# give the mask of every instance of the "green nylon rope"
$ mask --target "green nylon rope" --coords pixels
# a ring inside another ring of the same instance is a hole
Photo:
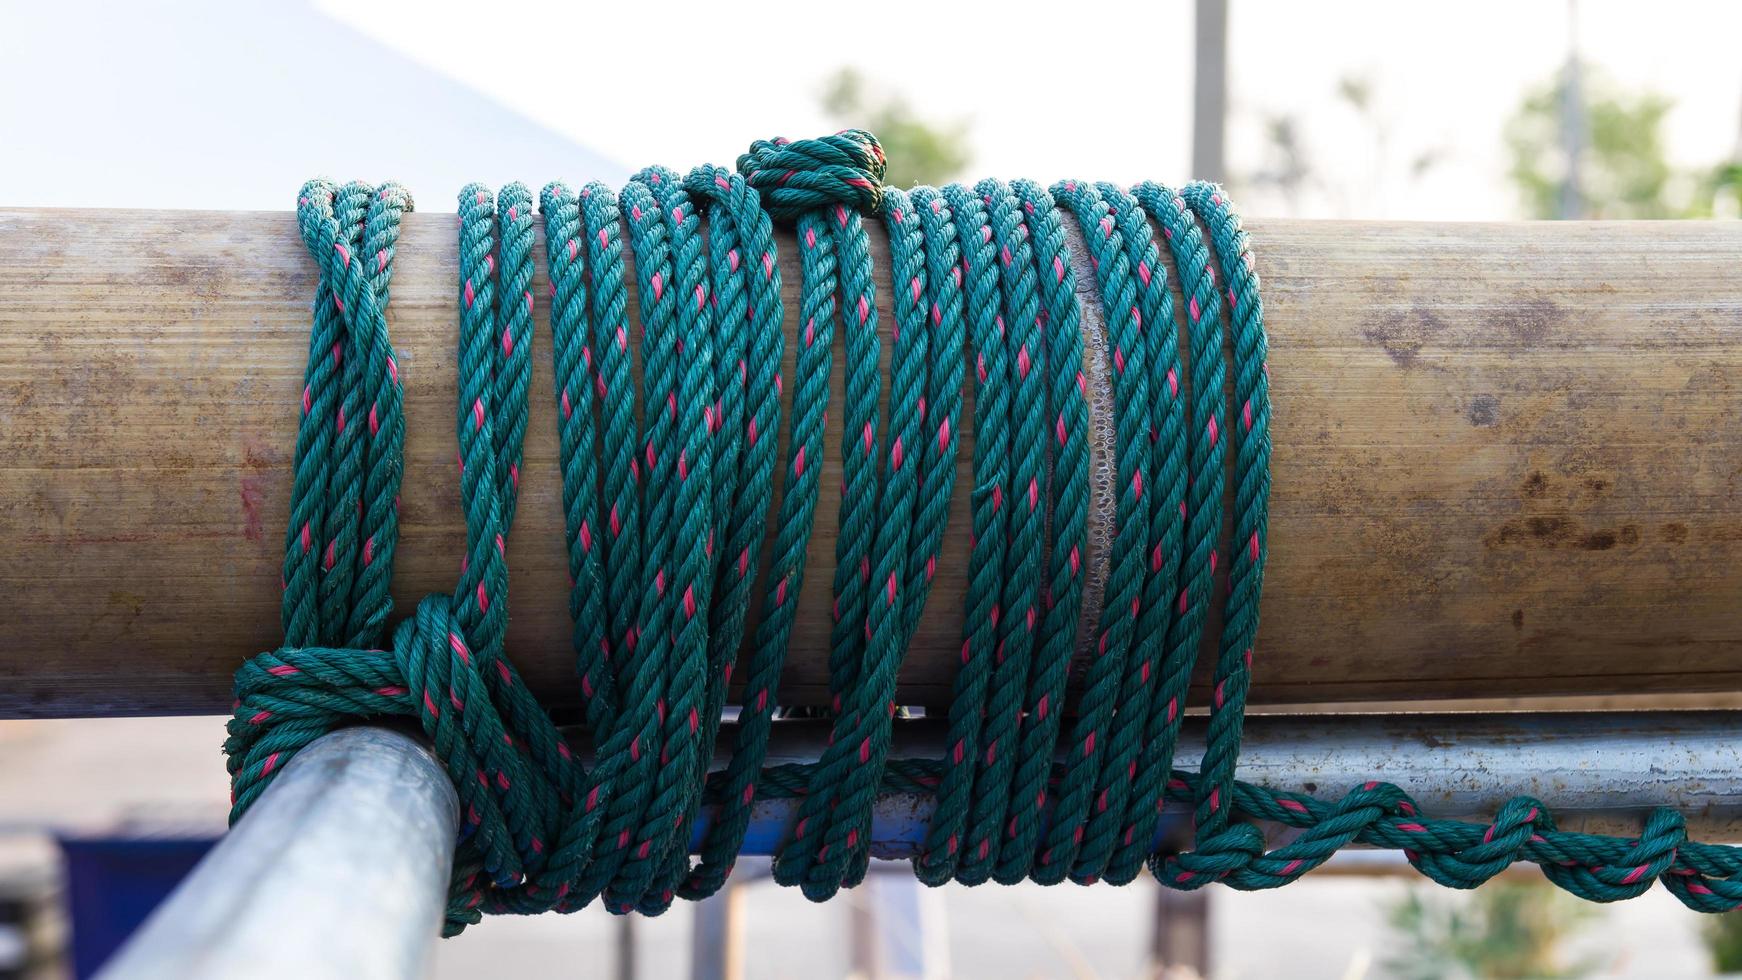
[[[314,319],[299,430],[284,574],[283,626],[288,643],[364,645],[377,641],[392,604],[386,590],[397,536],[397,504],[403,447],[402,397],[384,317],[400,215],[412,207],[411,195],[394,183],[375,189],[356,182],[337,189],[323,181],[312,181],[299,192],[298,217],[305,245],[323,271],[314,304]],[[364,444],[365,398],[369,439]],[[317,528],[325,545],[317,547]]]
[[[917,446],[927,348],[924,324],[920,219],[904,192],[891,189],[884,201],[895,276],[911,284],[911,291],[896,291],[889,449],[884,465],[884,483],[873,525],[863,534],[876,558],[857,552],[864,541],[839,547],[845,554],[837,566],[837,596],[835,638],[864,661],[857,682],[849,675],[835,692],[852,700],[836,706],[837,722],[808,798],[831,801],[815,862],[803,881],[806,894],[821,901],[843,884],[861,879],[869,861],[870,813],[889,740],[896,672],[904,645],[901,584],[902,564],[907,554],[917,485],[907,448]],[[848,317],[849,356],[858,370],[849,374],[845,458],[858,463],[845,469],[842,522],[865,521],[870,465],[876,452],[877,347],[873,297],[867,294],[867,305],[855,307]]]
[[[1064,231],[1053,196],[1034,182],[1018,180],[1011,185],[1021,198],[1033,236],[1042,297],[1041,327],[1045,337],[1045,364],[1048,376],[1047,411],[1051,421],[1047,521],[1051,530],[1043,621],[1030,675],[1010,792],[1008,831],[1002,843],[994,879],[1004,884],[1019,881],[1033,872],[1064,703],[1071,654],[1075,644],[1083,591],[1089,473],[1088,411],[1074,268],[1065,247]]]
[[[283,572],[285,645],[241,666],[226,748],[238,818],[301,747],[354,719],[402,716],[420,724],[455,783],[463,810],[446,929],[451,935],[485,914],[606,907],[657,915],[676,898],[712,895],[730,875],[758,796],[797,798],[797,814],[775,863],[776,878],[819,900],[863,879],[871,853],[871,808],[880,792],[927,794],[935,807],[914,871],[925,882],[1129,882],[1146,863],[1170,887],[1276,888],[1353,842],[1400,850],[1429,878],[1471,888],[1522,859],[1574,894],[1602,902],[1635,896],[1659,881],[1692,909],[1721,912],[1742,903],[1742,849],[1690,842],[1674,810],[1653,811],[1636,840],[1561,832],[1537,800],[1509,800],[1490,826],[1425,818],[1399,788],[1373,781],[1332,802],[1235,780],[1266,546],[1269,398],[1262,308],[1251,244],[1224,193],[1212,185],[985,182],[905,191],[882,187],[883,152],[871,134],[852,130],[816,140],[755,142],[735,168],[644,169],[625,187],[547,185],[536,203],[523,185],[460,192],[457,448],[467,542],[453,593],[425,597],[383,650],[403,460],[402,389],[384,314],[400,217],[412,201],[398,185],[307,183],[298,198],[298,225],[318,272]],[[531,366],[533,224],[543,219],[573,641],[593,759],[575,756],[506,658],[507,536],[515,513]],[[830,654],[831,741],[815,764],[764,766],[817,502],[836,329],[844,336],[842,490]],[[962,653],[942,760],[891,759],[896,677],[929,595],[954,493],[965,371],[972,371],[974,443]],[[1091,439],[1084,327],[1066,234],[1073,221],[1093,263],[1115,413],[1111,447],[1116,521],[1085,663],[1070,682],[1087,585]],[[1173,768],[1182,715],[1219,572],[1227,579],[1203,769]],[[801,270],[791,408],[782,416],[786,327],[773,223],[795,222]],[[882,337],[864,214],[878,216],[889,234],[893,314]],[[1163,807],[1191,807],[1197,841],[1182,854],[1154,850]],[[728,702],[740,705],[730,759],[717,773],[706,766]],[[1291,843],[1267,852],[1253,818],[1299,829]],[[1233,456],[1232,547],[1222,551],[1224,465]],[[764,556],[782,425],[787,445],[772,544]],[[741,645],[743,693],[728,696]],[[890,347],[887,412],[879,357]]]
[[[947,528],[949,503],[954,490],[963,383],[965,330],[962,308],[961,251],[952,212],[936,188],[920,187],[896,197],[887,213],[907,234],[899,236],[891,231],[892,251],[913,247],[910,213],[918,215],[919,235],[917,246],[923,258],[923,271],[914,273],[920,280],[919,304],[930,355],[922,366],[926,373],[926,388],[917,411],[922,433],[918,444],[921,461],[915,475],[915,503],[913,536],[899,594],[902,613],[897,647],[904,650],[918,625],[935,573],[939,550]]]
[[[913,860],[916,876],[934,886],[953,878],[961,856],[961,840],[968,820],[984,699],[988,685],[994,622],[992,607],[998,593],[1005,539],[1002,507],[1002,466],[1008,451],[1008,399],[1004,392],[1003,345],[996,342],[998,287],[991,228],[983,201],[958,184],[943,188],[943,198],[955,221],[961,253],[961,285],[974,384],[974,444],[968,589],[964,601],[964,634],[960,666],[949,713],[946,757],[949,762],[936,789],[936,803],[923,852]]]
[[[1068,875],[1085,884],[1097,874],[1092,854],[1081,858],[1091,812],[1105,813],[1111,802],[1099,793],[1105,783],[1100,772],[1109,765],[1109,738],[1122,686],[1136,664],[1150,638],[1137,636],[1144,578],[1150,565],[1149,529],[1150,505],[1145,497],[1151,451],[1148,416],[1150,331],[1144,332],[1136,299],[1139,276],[1129,260],[1111,210],[1094,185],[1066,181],[1053,188],[1058,200],[1077,218],[1100,282],[1117,414],[1116,475],[1116,533],[1092,661],[1087,670],[1077,718],[1066,749],[1077,762],[1058,789],[1053,821],[1040,856],[1035,880],[1054,884]]]
[[[750,599],[769,509],[779,416],[779,364],[783,346],[781,284],[774,262],[772,224],[742,176],[722,168],[701,166],[690,173],[685,185],[692,194],[710,199],[709,218],[716,318],[723,342],[716,358],[716,401],[709,421],[718,438],[716,476],[716,592],[710,624],[710,689],[700,746],[714,745]],[[700,850],[700,860],[681,885],[678,893],[694,900],[714,892],[725,882],[749,821],[748,799],[742,786],[734,802],[717,813]]]
[[[1027,686],[1034,635],[1039,622],[1038,595],[1041,561],[1041,532],[1044,521],[1039,484],[1047,440],[1044,418],[1046,380],[1038,365],[1043,354],[1039,336],[1039,302],[1033,254],[1020,202],[1003,182],[987,180],[974,187],[988,207],[1003,301],[997,336],[990,341],[1004,347],[1005,385],[1010,394],[1011,437],[999,494],[994,496],[993,505],[1006,513],[1003,583],[993,608],[994,641],[992,670],[978,743],[980,766],[976,777],[965,848],[956,878],[971,885],[990,878],[1005,822],[1014,753]]]
[[[1124,882],[1135,876],[1152,848],[1141,837],[1141,830],[1159,809],[1173,757],[1211,593],[1215,556],[1222,520],[1222,442],[1199,438],[1189,440],[1187,494],[1178,504],[1184,525],[1176,596],[1162,595],[1177,610],[1168,623],[1157,691],[1153,697],[1142,750],[1117,849],[1106,874],[1109,881]],[[1209,272],[1208,249],[1183,200],[1156,184],[1141,184],[1133,192],[1146,212],[1161,228],[1179,274],[1188,329],[1193,398],[1184,424],[1194,425],[1217,409],[1224,371],[1217,299]],[[1167,399],[1168,425],[1181,398],[1182,380],[1176,353],[1164,358],[1156,395]]]
[[[865,613],[871,577],[870,553],[877,507],[876,454],[880,379],[876,305],[869,243],[858,212],[840,203],[801,214],[796,225],[801,254],[829,250],[835,259],[834,289],[819,297],[818,315],[831,321],[839,315],[845,337],[846,373],[842,457],[843,470],[838,525],[829,683],[836,717],[829,743],[817,765],[792,836],[776,859],[773,876],[782,884],[799,885],[813,900],[828,898],[839,886],[861,843],[851,826],[853,810],[867,809],[876,785],[868,781],[871,741],[893,687],[898,658],[884,642],[882,660],[862,663],[869,640],[860,634],[869,629]],[[740,159],[739,170],[750,169],[752,182],[813,142],[840,148],[844,156],[863,149],[869,184],[881,189],[883,168],[880,146],[862,143],[855,133],[783,146],[773,152],[774,161]],[[801,295],[807,298],[827,286],[806,269]],[[814,322],[805,316],[802,342],[810,344]]]
[[[738,482],[719,563],[718,618],[710,624],[718,638],[710,661],[718,677],[704,721],[703,747],[713,745],[758,566],[770,500],[780,418],[780,361],[784,350],[783,303],[770,220],[742,175],[712,166],[694,169],[686,183],[691,193],[711,197],[710,223],[720,324],[741,322],[736,364],[729,354],[717,360],[721,400],[715,408],[714,426],[739,460]],[[700,899],[718,890],[729,875],[748,826],[756,775],[761,768],[772,711],[752,712],[747,704],[742,710],[732,762],[726,771],[728,789],[700,849],[700,860],[678,891],[687,898]],[[749,689],[769,690],[778,679],[786,641],[763,642],[761,633],[751,660]],[[723,464],[718,472],[726,477],[731,467]]]
[[[1214,443],[1224,432],[1236,440],[1234,538],[1208,734],[1195,815],[1200,853],[1168,856],[1159,872],[1177,886],[1189,887],[1219,869],[1218,855],[1234,849],[1247,853],[1263,849],[1262,835],[1252,824],[1231,825],[1227,798],[1235,770],[1257,626],[1257,602],[1265,551],[1264,537],[1269,486],[1268,394],[1261,306],[1247,238],[1224,195],[1210,184],[1192,183],[1182,193],[1186,203],[1206,227],[1228,282],[1226,290],[1240,425],[1229,434],[1218,406],[1210,415],[1201,437]],[[1212,284],[1216,281],[1213,269],[1206,272]]]
[[[1149,469],[1144,477],[1143,506],[1149,507],[1148,537],[1139,556],[1145,572],[1134,622],[1134,645],[1121,686],[1119,701],[1095,791],[1095,804],[1073,874],[1082,881],[1106,876],[1115,845],[1136,841],[1137,827],[1126,821],[1126,803],[1136,779],[1137,760],[1146,736],[1168,624],[1177,611],[1173,606],[1180,555],[1179,547],[1186,515],[1182,405],[1175,382],[1180,370],[1171,298],[1153,236],[1135,198],[1118,188],[1101,182],[1096,189],[1109,207],[1115,230],[1105,236],[1121,241],[1137,295],[1130,314],[1148,341],[1145,435],[1150,442]],[[1130,881],[1137,869],[1123,868],[1113,875],[1114,881]]]

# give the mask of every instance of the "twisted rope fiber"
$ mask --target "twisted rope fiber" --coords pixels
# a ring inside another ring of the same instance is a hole
[[[911,291],[897,291],[889,446],[874,530],[868,528],[875,557],[858,553],[858,569],[851,569],[844,556],[837,566],[836,587],[849,604],[836,606],[835,636],[849,652],[843,673],[851,672],[854,660],[863,659],[863,676],[856,685],[850,677],[840,684],[851,703],[836,706],[838,724],[831,733],[830,751],[846,763],[828,774],[827,789],[812,788],[811,799],[829,798],[831,803],[815,866],[806,874],[805,894],[821,901],[841,886],[861,880],[869,861],[870,815],[890,740],[889,719],[893,717],[896,673],[904,645],[900,567],[908,552],[918,464],[907,464],[907,447],[918,446],[928,336],[925,327],[921,221],[906,193],[890,188],[884,200],[896,280],[910,282]],[[856,496],[869,496],[869,465],[878,446],[875,434],[878,372],[875,321],[868,305],[860,305],[857,348],[849,341],[849,356],[868,381],[857,389],[849,376],[846,459],[860,463],[846,468],[841,524],[864,518],[848,516],[847,493],[858,483]],[[877,583],[872,596],[863,595],[869,583]]]
[[[1250,243],[1225,195],[1213,185],[983,183],[903,191],[881,187],[883,153],[869,133],[850,131],[813,141],[759,141],[731,169],[643,170],[622,190],[549,184],[538,198],[549,260],[552,351],[577,677],[595,750],[590,761],[574,756],[506,658],[507,534],[513,522],[531,371],[533,197],[522,185],[460,193],[458,471],[468,539],[453,594],[426,597],[383,649],[403,450],[402,390],[384,319],[399,217],[412,203],[398,185],[308,183],[298,198],[298,226],[320,273],[300,416],[283,582],[285,645],[241,666],[226,746],[238,819],[299,749],[356,718],[415,718],[453,778],[463,809],[446,929],[451,935],[486,913],[572,911],[601,899],[614,912],[660,913],[677,897],[704,898],[729,877],[757,796],[799,800],[775,875],[819,900],[863,879],[871,851],[871,810],[879,793],[931,796],[935,812],[914,871],[923,881],[1130,881],[1145,863],[1169,887],[1276,888],[1353,843],[1400,849],[1425,876],[1469,888],[1523,859],[1571,892],[1601,902],[1636,896],[1658,879],[1692,909],[1721,912],[1742,903],[1742,849],[1688,842],[1680,815],[1659,808],[1633,840],[1561,832],[1537,800],[1509,800],[1490,825],[1427,819],[1399,788],[1373,781],[1334,801],[1250,786],[1234,779],[1265,554],[1269,402],[1261,303]],[[845,341],[843,479],[830,657],[831,741],[816,764],[764,767],[816,503],[837,320]],[[891,759],[896,675],[929,593],[953,492],[964,369],[973,371],[975,443],[962,659],[943,760]],[[1094,262],[1115,397],[1116,534],[1097,624],[1068,720],[1069,662],[1082,612],[1090,459],[1082,326],[1061,211],[1075,219]],[[1228,577],[1206,755],[1198,774],[1173,768],[1181,717],[1219,566]],[[772,548],[763,556],[782,415],[784,315],[772,225],[795,222],[802,271],[793,395]],[[887,419],[880,415],[879,322],[864,215],[876,215],[890,232],[893,294]],[[721,771],[706,771],[752,600],[759,602],[731,756]],[[1155,851],[1161,808],[1190,802],[1198,837],[1185,853]],[[624,236],[634,261],[642,383],[633,380]],[[1232,549],[1219,550],[1225,454],[1235,479]],[[1253,818],[1300,829],[1292,842],[1267,853]],[[1174,311],[1168,269],[1176,269],[1185,309]],[[1189,336],[1189,365],[1176,347],[1176,315]]]
[[[1168,624],[1159,688],[1153,698],[1144,744],[1124,821],[1125,828],[1106,877],[1117,883],[1134,876],[1151,849],[1139,833],[1158,813],[1173,756],[1210,599],[1223,506],[1222,442],[1204,438],[1189,440],[1188,500],[1178,503],[1185,524],[1178,599],[1173,600],[1177,612]],[[1180,197],[1156,184],[1140,184],[1134,192],[1145,211],[1161,228],[1180,276],[1185,305],[1192,370],[1190,424],[1208,420],[1218,409],[1224,373],[1218,299],[1200,229]],[[1159,359],[1170,417],[1179,403],[1180,378],[1176,353]],[[1176,342],[1170,330],[1163,346]]]
[[[837,200],[832,206],[801,212],[797,225],[801,253],[831,248],[838,259],[837,297],[826,296],[827,316],[841,315],[847,356],[842,454],[843,471],[839,512],[829,680],[836,722],[803,801],[793,835],[776,859],[773,875],[783,884],[798,885],[814,901],[830,897],[842,882],[862,875],[868,855],[869,810],[874,797],[873,741],[886,751],[899,651],[889,639],[897,620],[887,614],[898,593],[893,563],[905,545],[907,521],[875,528],[879,491],[876,468],[880,376],[876,301],[869,244],[859,213]],[[884,163],[881,148],[869,134],[851,131],[826,140],[784,144],[765,153],[755,144],[739,164],[755,185],[759,176],[779,171],[800,149],[817,142],[865,165],[864,173],[842,178],[843,185],[862,192],[865,184],[878,189],[878,196],[858,196],[859,205],[874,213],[880,202]],[[917,361],[904,349],[898,363],[892,411],[911,430],[918,396]],[[876,615],[877,631],[867,617],[874,537],[887,553],[877,563],[889,583],[886,599]],[[903,512],[911,506],[901,499],[910,492],[892,454],[889,470],[900,479],[884,505]],[[778,216],[785,185],[769,190],[770,210]],[[802,290],[805,298],[822,286],[806,270]],[[811,343],[812,323],[806,319],[803,342]],[[806,840],[814,821],[822,826]],[[820,160],[828,155],[806,151]]]
[[[1227,280],[1226,292],[1232,338],[1236,402],[1240,404],[1241,425],[1236,431],[1234,542],[1209,724],[1195,816],[1201,853],[1167,856],[1156,873],[1185,888],[1221,871],[1224,852],[1262,850],[1262,834],[1250,824],[1232,825],[1225,799],[1236,765],[1257,626],[1257,603],[1265,551],[1264,537],[1269,489],[1268,393],[1262,311],[1247,237],[1225,196],[1214,186],[1194,182],[1182,192],[1188,206],[1206,227]],[[1224,429],[1220,404],[1212,406],[1201,437],[1213,442]],[[1213,267],[1205,273],[1215,283]]]
[[[915,875],[928,884],[938,885],[953,878],[961,858],[961,838],[969,818],[975,769],[968,760],[976,758],[983,703],[989,682],[990,651],[995,623],[990,609],[999,591],[1005,541],[1004,511],[993,503],[1003,495],[1002,464],[1007,453],[1008,401],[1004,390],[1003,345],[995,341],[999,311],[993,234],[983,200],[958,184],[943,188],[944,200],[955,219],[962,257],[963,302],[973,354],[975,444],[972,466],[969,584],[964,600],[964,633],[961,660],[949,714],[946,757],[949,761],[936,790],[936,804],[922,853],[914,859]]]
[[[662,168],[648,168],[633,181],[646,188],[670,243],[670,260],[647,263],[653,271],[651,305],[655,316],[643,343],[678,361],[665,384],[643,382],[652,421],[647,453],[648,496],[658,502],[648,513],[648,530],[666,530],[667,541],[646,553],[655,568],[651,594],[644,592],[642,608],[655,610],[639,631],[647,656],[667,669],[665,691],[655,704],[661,747],[641,825],[613,892],[621,903],[637,902],[647,913],[663,909],[675,896],[675,887],[688,872],[688,814],[697,802],[700,711],[706,702],[704,670],[707,656],[706,615],[712,585],[711,442],[707,428],[711,413],[714,341],[699,220],[678,175]],[[655,758],[650,751],[643,756],[644,768]],[[670,654],[661,638],[669,631]],[[638,271],[643,270],[642,253],[637,250]]]
[[[768,514],[780,415],[780,363],[784,346],[782,302],[770,220],[741,174],[709,165],[693,170],[685,183],[691,193],[711,198],[709,218],[718,323],[727,339],[716,362],[717,394],[712,423],[723,443],[716,473],[717,531],[725,546],[719,550],[714,617],[710,621],[710,668],[720,679],[711,687],[701,746],[713,746],[749,602]],[[733,764],[746,760],[730,780],[736,787],[718,811],[698,851],[701,859],[678,890],[685,898],[698,899],[719,890],[728,876],[749,824],[750,792],[765,749],[766,732],[754,747],[744,739],[758,740],[754,726],[741,724]],[[781,664],[760,648],[753,660],[753,679],[771,686]]]
[[[1149,469],[1142,471],[1141,505],[1149,507],[1148,532],[1138,559],[1146,564],[1141,591],[1133,606],[1133,643],[1120,688],[1119,699],[1095,790],[1095,803],[1072,874],[1079,882],[1107,875],[1115,845],[1135,842],[1138,827],[1128,822],[1126,806],[1137,775],[1137,764],[1155,694],[1157,667],[1171,617],[1179,562],[1179,546],[1186,517],[1182,411],[1177,382],[1180,367],[1171,299],[1154,239],[1136,199],[1121,189],[1103,182],[1095,188],[1109,207],[1115,230],[1102,232],[1104,238],[1122,240],[1137,296],[1129,314],[1148,343],[1148,374],[1141,404],[1149,410],[1139,421],[1150,444]],[[1131,881],[1139,867],[1128,863],[1112,872],[1115,882]]]
[[[967,845],[956,875],[963,883],[976,884],[988,880],[996,863],[994,846],[1004,830],[1016,738],[1020,725],[1038,616],[1038,589],[1043,546],[1039,483],[1047,441],[1044,413],[1046,400],[1044,373],[1035,366],[1042,356],[1037,278],[1023,210],[1017,196],[1002,182],[987,179],[974,187],[989,209],[1003,304],[995,342],[1005,347],[1005,382],[1010,393],[1011,437],[1006,475],[991,503],[1008,513],[1001,589],[993,605],[992,624],[996,629],[991,680],[987,694],[979,743],[981,749],[968,828]]]
[[[1111,209],[1095,186],[1069,180],[1053,188],[1060,202],[1077,217],[1095,264],[1100,286],[1114,381],[1117,421],[1117,529],[1093,660],[1088,669],[1069,746],[1079,761],[1059,788],[1055,816],[1034,876],[1044,883],[1058,883],[1068,874],[1080,883],[1090,883],[1096,875],[1093,853],[1080,860],[1091,809],[1105,813],[1109,802],[1099,794],[1102,767],[1108,762],[1108,730],[1122,718],[1115,714],[1123,681],[1150,638],[1137,635],[1144,579],[1149,570],[1148,549],[1150,506],[1143,496],[1151,452],[1147,420],[1150,334],[1143,331],[1137,299],[1138,278]]]
[[[297,442],[296,463],[284,569],[283,625],[288,643],[364,645],[377,639],[391,605],[387,589],[397,532],[397,508],[403,441],[401,394],[384,316],[400,215],[413,207],[410,194],[394,183],[376,190],[356,182],[337,189],[323,181],[310,181],[298,195],[298,218],[303,240],[322,271],[314,305],[314,319]],[[365,447],[361,434],[365,397],[370,437]],[[320,528],[326,546],[316,549],[315,529]]]
[[[1082,597],[1089,473],[1088,406],[1084,396],[1083,347],[1077,306],[1075,272],[1065,248],[1063,227],[1052,195],[1032,181],[1017,180],[1011,186],[1020,197],[1033,235],[1043,303],[1039,319],[1045,338],[1045,364],[1049,379],[1047,410],[1053,419],[1049,453],[1047,522],[1051,530],[1041,635],[1031,670],[1009,798],[1009,825],[992,878],[1002,883],[1017,882],[1032,872],[1055,752]]]

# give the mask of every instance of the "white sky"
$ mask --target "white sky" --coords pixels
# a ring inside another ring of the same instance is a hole
[[[180,0],[122,5],[98,0],[0,0],[0,204],[284,208],[303,176],[404,180],[425,210],[448,208],[463,180],[617,179],[643,164],[729,163],[752,138],[833,131],[816,103],[824,79],[849,64],[938,119],[968,119],[975,159],[967,175],[1183,180],[1189,177],[1192,0],[1063,0],[1052,5],[899,0],[870,4],[500,0],[489,4],[394,0]],[[1262,120],[1283,112],[1296,118],[1321,181],[1294,212],[1314,216],[1468,219],[1516,217],[1519,203],[1506,180],[1501,128],[1525,92],[1557,72],[1568,45],[1568,0],[1428,2],[1231,0],[1229,169],[1240,175],[1262,164]],[[1652,89],[1675,100],[1666,133],[1673,161],[1707,167],[1732,153],[1742,120],[1742,5],[1714,0],[1581,0],[1580,33],[1586,60],[1630,90]],[[1385,152],[1334,92],[1348,74],[1371,81],[1388,136]],[[1420,181],[1407,177],[1409,160],[1431,150],[1441,161]],[[1284,213],[1286,201],[1247,196],[1249,213]]]
[[[455,25],[477,20],[478,6],[406,0],[353,4],[325,0],[321,10],[624,164],[728,162],[753,137],[831,131],[816,106],[816,91],[837,66],[853,64],[938,117],[971,119],[975,175],[1178,180],[1188,176],[1193,4],[1188,0],[979,5],[931,0],[889,0],[878,4],[756,3],[577,4],[542,0],[498,1],[481,31],[455,31]],[[1457,3],[1230,0],[1231,165],[1236,170],[1256,164],[1262,116],[1283,111],[1299,116],[1332,192],[1307,203],[1306,213],[1375,217],[1502,218],[1516,215],[1516,200],[1506,180],[1500,129],[1526,89],[1552,76],[1565,57],[1569,24],[1565,0],[1467,0]],[[1742,119],[1742,4],[1691,0],[1583,0],[1578,19],[1585,58],[1629,88],[1647,86],[1676,100],[1667,130],[1672,158],[1687,165],[1715,163],[1732,151]],[[1382,160],[1333,95],[1338,78],[1352,72],[1374,81],[1393,147]],[[1426,179],[1413,183],[1401,176],[1412,156],[1429,148],[1446,155]],[[525,25],[513,43],[489,40],[503,24]]]

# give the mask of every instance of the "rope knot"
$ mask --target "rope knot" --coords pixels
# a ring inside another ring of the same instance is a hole
[[[756,141],[737,159],[736,168],[759,193],[770,216],[779,221],[791,221],[806,213],[837,204],[849,207],[866,215],[875,215],[881,208],[886,161],[881,144],[871,132],[851,128],[831,136],[794,141],[783,138]]]
[[[1252,824],[1236,823],[1219,833],[1202,837],[1198,840],[1194,850],[1167,856],[1157,876],[1164,885],[1181,890],[1194,890],[1210,883],[1244,871],[1265,852],[1262,832]]]
[[[358,717],[415,719],[430,740],[461,798],[460,851],[455,861],[472,873],[456,876],[450,899],[448,930],[476,921],[480,907],[532,911],[558,906],[574,873],[574,828],[559,818],[576,797],[577,773],[552,731],[528,733],[523,716],[537,709],[507,662],[471,645],[447,595],[430,595],[394,630],[390,650],[288,646],[250,659],[238,670],[225,750],[233,780],[233,823],[295,754],[319,737]]]

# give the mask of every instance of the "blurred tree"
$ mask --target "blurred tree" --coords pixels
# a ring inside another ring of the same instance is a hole
[[[1742,913],[1731,912],[1720,915],[1708,917],[1702,925],[1702,938],[1711,956],[1714,973],[1731,974],[1742,972]]]
[[[1265,149],[1262,164],[1236,185],[1237,190],[1241,183],[1251,187],[1270,189],[1280,197],[1286,213],[1296,213],[1299,209],[1302,193],[1314,179],[1313,167],[1303,142],[1296,117],[1285,114],[1269,114],[1264,119]]]
[[[1742,215],[1742,151],[1738,151],[1736,162],[1728,162],[1719,166],[1715,171],[1711,179],[1714,215],[1734,218]]]
[[[1628,94],[1617,91],[1612,80],[1587,69],[1582,84],[1584,137],[1580,142],[1579,211],[1587,218],[1681,218],[1710,216],[1713,201],[1727,173],[1723,168],[1708,174],[1679,171],[1668,162],[1661,129],[1674,101],[1654,92]],[[1529,218],[1560,217],[1567,164],[1563,128],[1566,95],[1564,75],[1528,94],[1505,128],[1504,136],[1511,159],[1510,177],[1520,191]]]
[[[1388,974],[1403,980],[1449,980],[1453,978],[1568,978],[1588,975],[1598,966],[1594,960],[1565,963],[1559,945],[1601,914],[1597,907],[1578,900],[1544,882],[1525,882],[1498,880],[1485,885],[1469,894],[1432,894],[1426,885],[1411,886],[1403,898],[1387,910],[1389,923],[1404,947],[1384,964]]]
[[[1345,169],[1329,175],[1320,169],[1308,145],[1310,136],[1323,134],[1308,131],[1297,116],[1270,113],[1263,118],[1264,150],[1259,166],[1233,183],[1244,199],[1247,188],[1276,195],[1284,213],[1299,214],[1309,195],[1329,200],[1337,216],[1371,216],[1375,207],[1383,211],[1384,191],[1399,176],[1412,183],[1428,175],[1446,157],[1442,148],[1430,146],[1401,161],[1393,154],[1392,123],[1380,104],[1377,86],[1370,77],[1352,73],[1339,78],[1334,91],[1335,103],[1347,112],[1354,132],[1368,143],[1365,158],[1370,164],[1365,173]],[[1344,121],[1331,120],[1331,129]],[[1319,129],[1327,128],[1321,116]]]
[[[919,184],[941,184],[959,175],[970,161],[966,124],[960,120],[943,123],[925,121],[899,94],[877,91],[853,68],[842,68],[827,82],[821,98],[822,108],[842,126],[868,129],[877,135],[888,157],[887,183],[907,188]]]

